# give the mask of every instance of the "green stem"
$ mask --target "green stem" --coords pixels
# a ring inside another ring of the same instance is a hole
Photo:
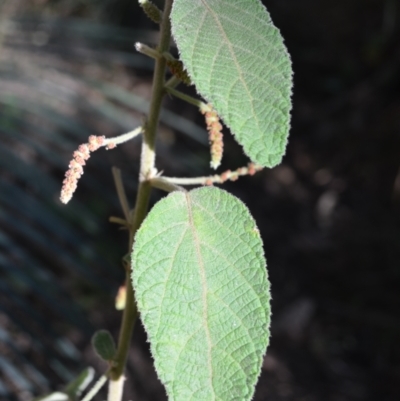
[[[152,179],[151,178],[150,182],[153,187],[156,188],[160,189],[167,192],[179,191],[186,192],[186,190],[182,187],[166,180],[161,177],[156,177]]]
[[[164,57],[161,57],[156,60],[152,89],[150,109],[146,126],[145,124],[144,141],[142,149],[141,180],[146,179],[150,177],[154,169],[155,163],[155,141],[162,101],[165,93],[164,89],[165,79],[166,61]],[[169,19],[173,0],[166,0],[160,32],[160,41],[157,50],[161,54],[169,49],[171,37],[171,28]]]
[[[127,223],[129,223],[130,210],[129,205],[125,191],[124,186],[122,181],[121,170],[115,167],[112,167],[112,172],[117,193],[120,203],[122,209]]]
[[[170,88],[174,88],[179,85],[182,81],[177,77],[174,75],[166,82],[165,87],[166,89]]]
[[[194,98],[179,91],[169,86],[166,86],[165,88],[167,92],[174,96],[179,98],[187,102],[188,103],[200,108],[201,105],[205,103],[200,100],[195,98]]]
[[[147,214],[151,190],[151,185],[149,181],[155,169],[155,143],[162,101],[165,93],[164,89],[165,79],[166,62],[164,58],[160,56],[156,61],[153,79],[152,94],[150,107],[147,122],[144,128],[139,181],[140,181],[136,201],[130,234],[130,249],[132,249],[134,237],[137,230],[141,225]],[[134,326],[138,316],[133,289],[131,283],[131,268],[129,267],[126,274],[126,305],[123,314],[117,352],[114,360],[115,364],[110,371],[110,378],[115,381],[119,379],[124,372]],[[166,0],[160,32],[160,41],[157,49],[161,53],[169,49],[171,37],[171,30],[169,18],[173,0]]]
[[[138,41],[135,45],[135,49],[139,52],[149,57],[155,59],[157,59],[162,56],[154,49],[146,45],[139,42]]]

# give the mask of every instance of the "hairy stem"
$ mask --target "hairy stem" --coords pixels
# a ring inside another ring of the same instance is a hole
[[[152,187],[148,179],[152,178],[152,175],[155,170],[155,143],[162,101],[164,94],[165,75],[166,63],[165,59],[161,57],[156,60],[153,78],[152,94],[149,113],[144,129],[142,146],[139,185],[130,234],[130,250],[132,249],[134,237],[137,230],[141,225],[147,214],[150,195]],[[133,330],[138,314],[134,298],[134,294],[130,279],[131,273],[131,266],[126,271],[126,304],[123,315],[117,351],[115,359],[115,364],[110,372],[110,376],[111,380],[116,381],[120,379],[123,374],[125,367]],[[157,50],[161,53],[169,49],[171,37],[171,30],[169,18],[173,0],[166,0],[161,25],[159,46]]]
[[[150,176],[155,165],[155,141],[158,124],[161,105],[164,95],[165,74],[166,66],[166,62],[165,58],[161,57],[156,60],[153,82],[150,109],[147,122],[145,126],[144,139],[142,150],[141,173],[142,180]],[[171,37],[171,28],[169,19],[173,0],[166,0],[161,27],[160,36],[160,41],[157,50],[161,54],[169,49]]]
[[[171,87],[166,85],[165,89],[166,89],[168,93],[185,101],[188,103],[200,108],[201,105],[206,105],[200,100],[185,94]]]
[[[184,188],[169,181],[164,179],[163,177],[156,177],[152,179],[151,178],[150,182],[153,187],[156,188],[163,190],[167,192],[180,191],[187,192]]]
[[[159,52],[154,49],[146,45],[139,42],[135,43],[135,49],[139,52],[148,56],[154,59],[157,59],[162,56],[161,55]]]
[[[240,176],[250,175],[254,175],[256,172],[261,171],[264,167],[251,163],[246,167],[241,167],[234,171],[228,170],[220,174],[207,176],[197,177],[172,177],[162,176],[163,180],[167,182],[171,185],[204,185],[221,184],[229,180],[233,181],[237,180]]]
[[[177,77],[174,75],[165,83],[165,87],[166,89],[170,88],[174,88],[180,84],[181,82],[181,80]]]
[[[125,377],[121,376],[118,380],[114,381],[110,381],[110,382],[108,390],[108,401],[118,401],[122,400],[124,381],[125,383]]]

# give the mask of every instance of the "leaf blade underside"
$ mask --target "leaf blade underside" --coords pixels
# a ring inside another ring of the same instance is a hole
[[[260,371],[262,359],[268,343],[270,314],[269,301],[269,286],[261,239],[247,208],[242,202],[225,191],[215,188],[199,188],[188,193],[174,192],[156,204],[137,233],[132,260],[133,271],[132,278],[141,317],[149,338],[157,372],[167,391],[170,400],[181,401],[196,400],[200,401],[217,400],[250,400]]]
[[[274,26],[267,11],[259,0],[175,0],[171,16],[172,30],[182,61],[198,91],[212,105],[243,147],[246,154],[256,163],[266,167],[272,167],[280,163],[285,152],[290,125],[292,78],[291,61],[278,29]]]

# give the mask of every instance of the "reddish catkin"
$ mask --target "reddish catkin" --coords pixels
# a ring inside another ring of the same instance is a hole
[[[261,167],[255,165],[254,163],[250,163],[248,166],[248,174],[252,176],[253,175],[262,168],[259,168]]]
[[[223,154],[223,142],[222,125],[219,120],[218,114],[212,107],[210,104],[204,104],[204,103],[200,106],[200,110],[203,115],[205,115],[205,119],[207,127],[209,134],[209,138],[211,157],[211,162],[210,164],[213,169],[217,169],[221,162]]]
[[[115,143],[111,142],[107,145],[106,144],[106,148],[107,150],[111,150],[115,148],[116,148],[117,145]]]
[[[219,175],[214,175],[216,176],[209,177],[205,180],[204,185],[212,185],[212,183],[217,183],[221,184],[229,180],[231,181],[235,181],[241,176],[250,175],[254,175],[258,171],[262,170],[263,166],[256,165],[253,163],[249,163],[247,167],[243,167],[239,168],[235,171],[227,170]]]
[[[220,182],[223,183],[230,179],[231,179],[232,175],[232,174],[231,170],[228,170],[226,171],[220,175]]]
[[[103,146],[105,138],[104,136],[89,136],[88,143],[82,144],[77,149],[73,154],[73,158],[69,164],[69,168],[65,174],[65,178],[62,186],[60,198],[61,202],[65,204],[70,201],[77,187],[78,182],[80,178],[83,174],[83,167],[86,163],[86,162],[90,157],[90,153],[93,152],[102,146]]]

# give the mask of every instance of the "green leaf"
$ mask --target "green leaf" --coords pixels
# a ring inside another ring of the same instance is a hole
[[[279,31],[273,24],[267,11],[259,0],[174,0],[171,17],[172,31],[182,60],[199,93],[212,105],[243,147],[246,154],[255,162],[267,167],[272,167],[280,163],[285,152],[290,122],[292,75],[291,61]]]
[[[166,387],[170,400],[181,401],[235,400],[242,401],[251,399],[269,338],[270,306],[269,285],[261,240],[254,221],[245,205],[238,199],[223,190],[203,187],[189,192],[174,192],[155,205],[137,233],[132,258],[132,277],[139,311],[150,341],[158,375]]]
[[[98,330],[94,335],[92,339],[92,345],[95,351],[100,358],[106,361],[111,361],[114,357],[116,352],[116,348],[114,340],[109,331],[105,330]]]

